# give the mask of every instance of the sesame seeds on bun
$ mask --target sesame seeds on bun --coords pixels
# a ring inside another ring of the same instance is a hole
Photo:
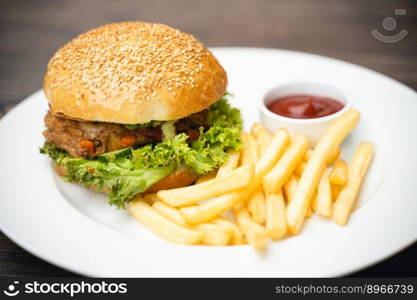
[[[152,120],[170,120],[182,118],[205,109],[223,95],[226,89],[227,79],[225,71],[210,51],[191,35],[161,24],[134,22],[125,22],[101,26],[80,35],[58,50],[49,63],[44,81],[44,90],[53,114],[61,114],[73,118],[86,120],[130,124],[146,123]]]

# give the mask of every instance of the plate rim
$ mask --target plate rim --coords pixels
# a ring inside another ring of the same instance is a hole
[[[417,95],[416,91],[404,84],[396,80],[374,70],[367,68],[348,62],[334,58],[310,53],[290,50],[269,48],[249,47],[213,47],[209,49],[214,51],[219,50],[224,50],[228,51],[239,50],[254,51],[283,52],[305,56],[306,55],[322,59],[334,61],[339,64],[341,63],[355,68],[359,68],[367,72],[371,72],[375,74],[391,81]],[[16,233],[11,231],[4,223],[0,218],[0,228],[7,237],[25,250],[47,262],[76,274],[96,277],[100,277],[103,275],[92,272],[85,272],[81,271],[75,266],[68,265],[64,262],[54,261],[41,253],[33,247],[25,243],[24,240],[20,239]],[[386,259],[400,252],[417,240],[417,234],[414,239],[409,242],[404,244],[395,251],[384,257],[379,258],[361,267],[349,271],[342,274],[337,274],[332,276],[347,275],[368,267]],[[3,124],[4,120],[9,118],[12,112],[19,109],[28,103],[31,99],[37,97],[44,92],[40,89],[24,99],[12,108],[9,112],[4,115],[0,121],[0,126]]]

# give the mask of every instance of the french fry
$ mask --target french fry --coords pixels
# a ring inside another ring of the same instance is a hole
[[[344,187],[340,185],[336,185],[331,183],[331,191],[333,203],[337,199],[340,193],[343,188]]]
[[[325,217],[330,217],[332,213],[332,206],[333,202],[332,197],[331,190],[327,168],[324,168],[324,170],[320,178],[317,189],[317,195],[315,200],[315,204],[313,208],[316,214]]]
[[[306,163],[311,157],[314,151],[312,149],[308,149],[306,152],[304,157],[303,158],[303,159]]]
[[[153,203],[152,206],[157,212],[174,222],[180,225],[186,226],[186,223],[182,215],[179,210],[167,204],[161,200],[160,200]]]
[[[332,124],[316,145],[315,149],[308,149],[308,141],[304,136],[297,134],[291,139],[286,129],[281,129],[272,136],[260,123],[253,124],[250,132],[242,132],[243,149],[239,151],[229,151],[227,162],[215,172],[203,176],[191,186],[139,195],[127,205],[128,212],[146,227],[164,239],[175,243],[186,244],[202,244],[219,246],[249,244],[258,251],[266,248],[268,239],[279,240],[285,237],[288,233],[294,235],[299,233],[306,218],[311,217],[313,209],[318,216],[331,217],[334,222],[340,225],[346,224],[352,211],[363,180],[372,159],[374,150],[372,143],[363,142],[359,145],[349,166],[339,157],[341,152],[339,146],[356,125],[360,117],[356,110],[349,110]],[[229,212],[233,214],[234,220],[221,216]],[[333,165],[331,171],[326,166]]]
[[[290,139],[287,129],[280,129],[273,137],[264,154],[257,162],[255,165],[255,174],[252,181],[250,185],[247,189],[243,189],[240,193],[239,200],[251,199],[250,198],[256,190],[262,183],[262,177],[271,170],[275,163],[278,161],[288,144]]]
[[[250,198],[256,189],[261,183],[261,179],[273,166],[282,154],[289,141],[289,133],[284,129],[280,129],[274,136],[264,155],[259,159],[255,166],[255,174],[252,180],[251,185],[246,188],[219,196],[209,200],[199,205],[195,205],[181,208],[180,211],[183,215],[187,223],[194,224],[205,222],[213,219],[222,213],[231,208],[244,199]]]
[[[157,192],[158,197],[173,207],[177,207],[189,205],[220,195],[248,186],[251,183],[254,176],[254,168],[253,164],[248,164],[236,169],[229,174],[222,178],[216,178],[203,183],[186,187],[167,190],[162,190]]]
[[[184,227],[173,222],[160,214],[145,201],[140,197],[138,197],[131,201],[130,201],[127,207],[128,212],[137,220],[150,230],[164,239],[173,243],[186,244],[196,244],[202,240],[203,236],[200,232]]]
[[[261,183],[262,178],[273,166],[283,153],[289,141],[289,135],[286,129],[280,129],[273,137],[271,142],[264,154],[257,162],[255,166],[255,174],[252,180],[251,185],[246,188],[216,197],[205,202],[200,205],[195,205],[181,208],[180,211],[188,224],[195,224],[209,221],[217,217],[217,216],[231,208],[241,201],[250,198],[256,189]]]
[[[374,147],[372,143],[368,142],[361,142],[356,151],[350,165],[349,164],[348,180],[345,186],[340,193],[334,205],[333,213],[332,217],[333,221],[339,225],[344,225],[346,224],[351,213],[361,186],[364,177],[372,159],[374,151]]]
[[[322,173],[325,167],[327,158],[330,154],[332,150],[337,148],[344,139],[352,130],[356,125],[359,120],[360,116],[359,112],[351,109],[346,112],[333,123],[319,141],[299,181],[294,197],[287,207],[287,220],[289,232],[292,234],[298,234],[303,224],[308,207],[310,207],[310,201],[316,188]]]
[[[287,130],[281,128],[273,137],[264,154],[257,162],[255,165],[255,174],[253,179],[249,187],[245,191],[243,191],[247,193],[241,196],[242,201],[246,199],[250,199],[256,190],[262,183],[262,177],[271,170],[275,163],[279,160],[288,144],[290,140],[290,138]]]
[[[267,244],[267,239],[266,233],[264,227],[253,221],[250,216],[249,212],[245,206],[240,206],[242,207],[232,209],[238,225],[243,232],[248,243],[252,245],[256,250],[262,250],[266,248]]]
[[[240,156],[240,152],[236,151],[235,151],[228,153],[228,159],[226,163],[224,165],[220,167],[217,173],[216,178],[223,178],[237,168],[239,161]]]
[[[339,156],[341,152],[340,148],[335,148],[327,158],[326,163],[327,165],[331,165]],[[308,149],[304,157],[304,161],[307,162],[311,157],[314,151],[312,149]]]
[[[294,137],[290,146],[286,150],[275,166],[263,177],[263,187],[266,193],[277,193],[281,190],[282,186],[286,180],[290,177],[294,170],[303,158],[307,150],[308,142],[304,136],[296,134]]]
[[[307,219],[311,217],[312,215],[312,209],[310,204],[307,208],[306,214],[305,215],[305,219]]]
[[[247,207],[254,221],[260,224],[264,224],[265,223],[266,215],[266,206],[264,193],[261,187],[259,187],[253,194],[251,198],[249,199],[247,203]]]
[[[298,182],[298,178],[293,175],[284,183],[283,189],[285,197],[287,201],[287,203],[291,203],[290,202],[294,196],[297,186]]]
[[[345,185],[348,177],[348,169],[347,165],[345,161],[341,159],[337,159],[334,164],[333,168],[329,176],[331,187],[332,201],[336,201],[337,198],[344,185]]]
[[[241,134],[243,143],[242,152],[240,159],[241,159],[240,165],[253,164],[258,160],[258,147],[256,141],[252,135],[250,133],[246,132],[242,132]]]
[[[317,192],[316,190],[313,194],[311,201],[310,206],[312,210],[315,214],[319,214],[317,212]]]
[[[340,156],[341,150],[341,149],[337,147],[337,148],[334,149],[336,150],[332,150],[327,158],[326,163],[328,166],[334,163],[336,159]]]
[[[269,172],[282,155],[290,140],[290,138],[287,130],[281,128],[273,137],[264,154],[258,161],[255,166],[255,176],[254,180],[255,186],[260,185],[262,178],[265,174]]]
[[[292,200],[295,194],[295,193],[299,179],[297,179],[297,177],[293,175],[290,179],[285,182],[283,188],[284,194],[287,201],[287,204]],[[310,218],[312,214],[311,210],[311,206],[307,207],[306,218]]]
[[[331,183],[342,186],[346,183],[348,176],[348,169],[347,165],[345,161],[341,159],[337,159],[334,164],[333,168],[329,176],[329,179]]]
[[[200,205],[196,205],[180,208],[181,213],[188,224],[196,224],[206,222],[211,220],[215,218],[224,212],[236,205],[246,194],[246,192],[236,191],[231,193],[230,193],[219,196],[206,201]]]
[[[301,161],[295,169],[293,173],[299,177],[301,177],[301,176],[303,173],[307,164],[307,162],[305,161]]]
[[[257,122],[253,124],[251,129],[251,133],[255,138],[257,142],[258,146],[259,156],[263,155],[263,154],[270,143],[272,139],[272,136],[265,127],[261,124]]]
[[[212,173],[209,173],[199,178],[195,183],[195,184],[199,184],[215,178],[217,177],[215,172],[210,172]]]
[[[246,244],[246,243],[242,230],[234,223],[222,217],[218,217],[212,221],[212,223],[229,228],[232,230],[232,237],[230,243],[232,245],[237,245]]]
[[[202,223],[192,227],[203,235],[202,242],[208,245],[223,246],[228,244],[232,237],[233,233],[233,229],[218,225],[210,223]]]
[[[272,193],[267,196],[266,201],[266,209],[267,213],[266,220],[266,232],[267,236],[274,240],[280,239],[286,234],[287,230],[286,218],[285,211],[285,204],[283,196],[281,190],[277,193]]]

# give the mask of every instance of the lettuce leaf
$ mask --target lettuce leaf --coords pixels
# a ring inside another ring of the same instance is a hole
[[[226,92],[225,95],[217,101],[210,106],[208,115],[207,120],[209,125],[213,125],[217,124],[226,127],[236,127],[242,130],[243,121],[242,123],[241,115],[239,109],[231,107],[227,100],[227,97],[232,94]]]
[[[225,96],[210,106],[207,120],[210,127],[206,132],[202,126],[200,130],[200,137],[191,144],[187,143],[188,136],[183,133],[173,136],[156,145],[146,145],[136,149],[128,148],[100,155],[94,159],[72,158],[66,151],[58,149],[54,145],[47,143],[40,149],[41,153],[49,155],[57,164],[65,166],[67,173],[63,178],[70,182],[79,183],[98,192],[107,192],[110,204],[124,209],[125,203],[133,199],[136,194],[144,191],[152,185],[181,167],[185,167],[199,175],[205,174],[217,168],[227,161],[228,156],[226,151],[230,149],[238,150],[241,146],[240,132],[242,127],[242,122],[239,110],[229,106]]]
[[[109,199],[109,204],[114,205],[120,208],[124,207],[125,202],[134,198],[137,193],[145,190],[155,183],[159,181],[174,171],[170,166],[158,168],[145,168],[137,169],[134,165],[129,155],[109,160],[101,158],[90,160],[80,158],[68,159],[65,164],[68,175],[63,178],[71,182],[80,183],[98,192],[104,192],[108,193]]]
[[[71,157],[66,151],[57,148],[52,144],[47,142],[46,141],[41,149],[40,147],[40,153],[43,154],[47,155],[52,159],[58,164],[62,164],[65,160]]]
[[[124,208],[126,202],[134,198],[135,195],[145,190],[174,171],[173,165],[169,165],[158,167],[146,166],[148,167],[137,168],[132,157],[132,149],[128,148],[103,154],[94,159],[72,158],[69,154],[62,150],[58,149],[53,145],[49,143],[45,143],[41,149],[41,153],[49,155],[57,164],[65,166],[66,174],[63,179],[69,182],[75,183],[79,183],[98,192],[104,192],[108,194],[109,200],[109,204],[114,205],[120,208]]]

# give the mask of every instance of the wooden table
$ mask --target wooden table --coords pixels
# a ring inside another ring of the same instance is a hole
[[[127,20],[138,20],[164,23],[193,34],[208,46],[245,46],[278,48],[302,51],[333,57],[361,65],[394,78],[417,90],[417,1],[365,0],[302,1],[294,0],[277,1],[271,0],[231,0],[227,1],[157,0],[148,1],[132,0],[123,1],[75,0],[68,1],[46,0],[1,0],[0,5],[0,117],[27,96],[42,87],[42,79],[48,60],[59,47],[79,33],[102,24]],[[29,254],[0,233],[0,276],[21,276],[28,275],[51,276],[75,276],[73,274],[49,264]],[[417,244],[379,264],[353,275],[355,276],[417,276],[417,269],[410,264],[417,256]],[[383,43],[370,34],[374,28],[387,35],[393,35],[404,29],[408,31],[406,38],[395,43]],[[381,22],[387,17],[395,17],[398,27],[391,31],[385,30]],[[405,9],[405,15],[395,15],[395,9]]]

